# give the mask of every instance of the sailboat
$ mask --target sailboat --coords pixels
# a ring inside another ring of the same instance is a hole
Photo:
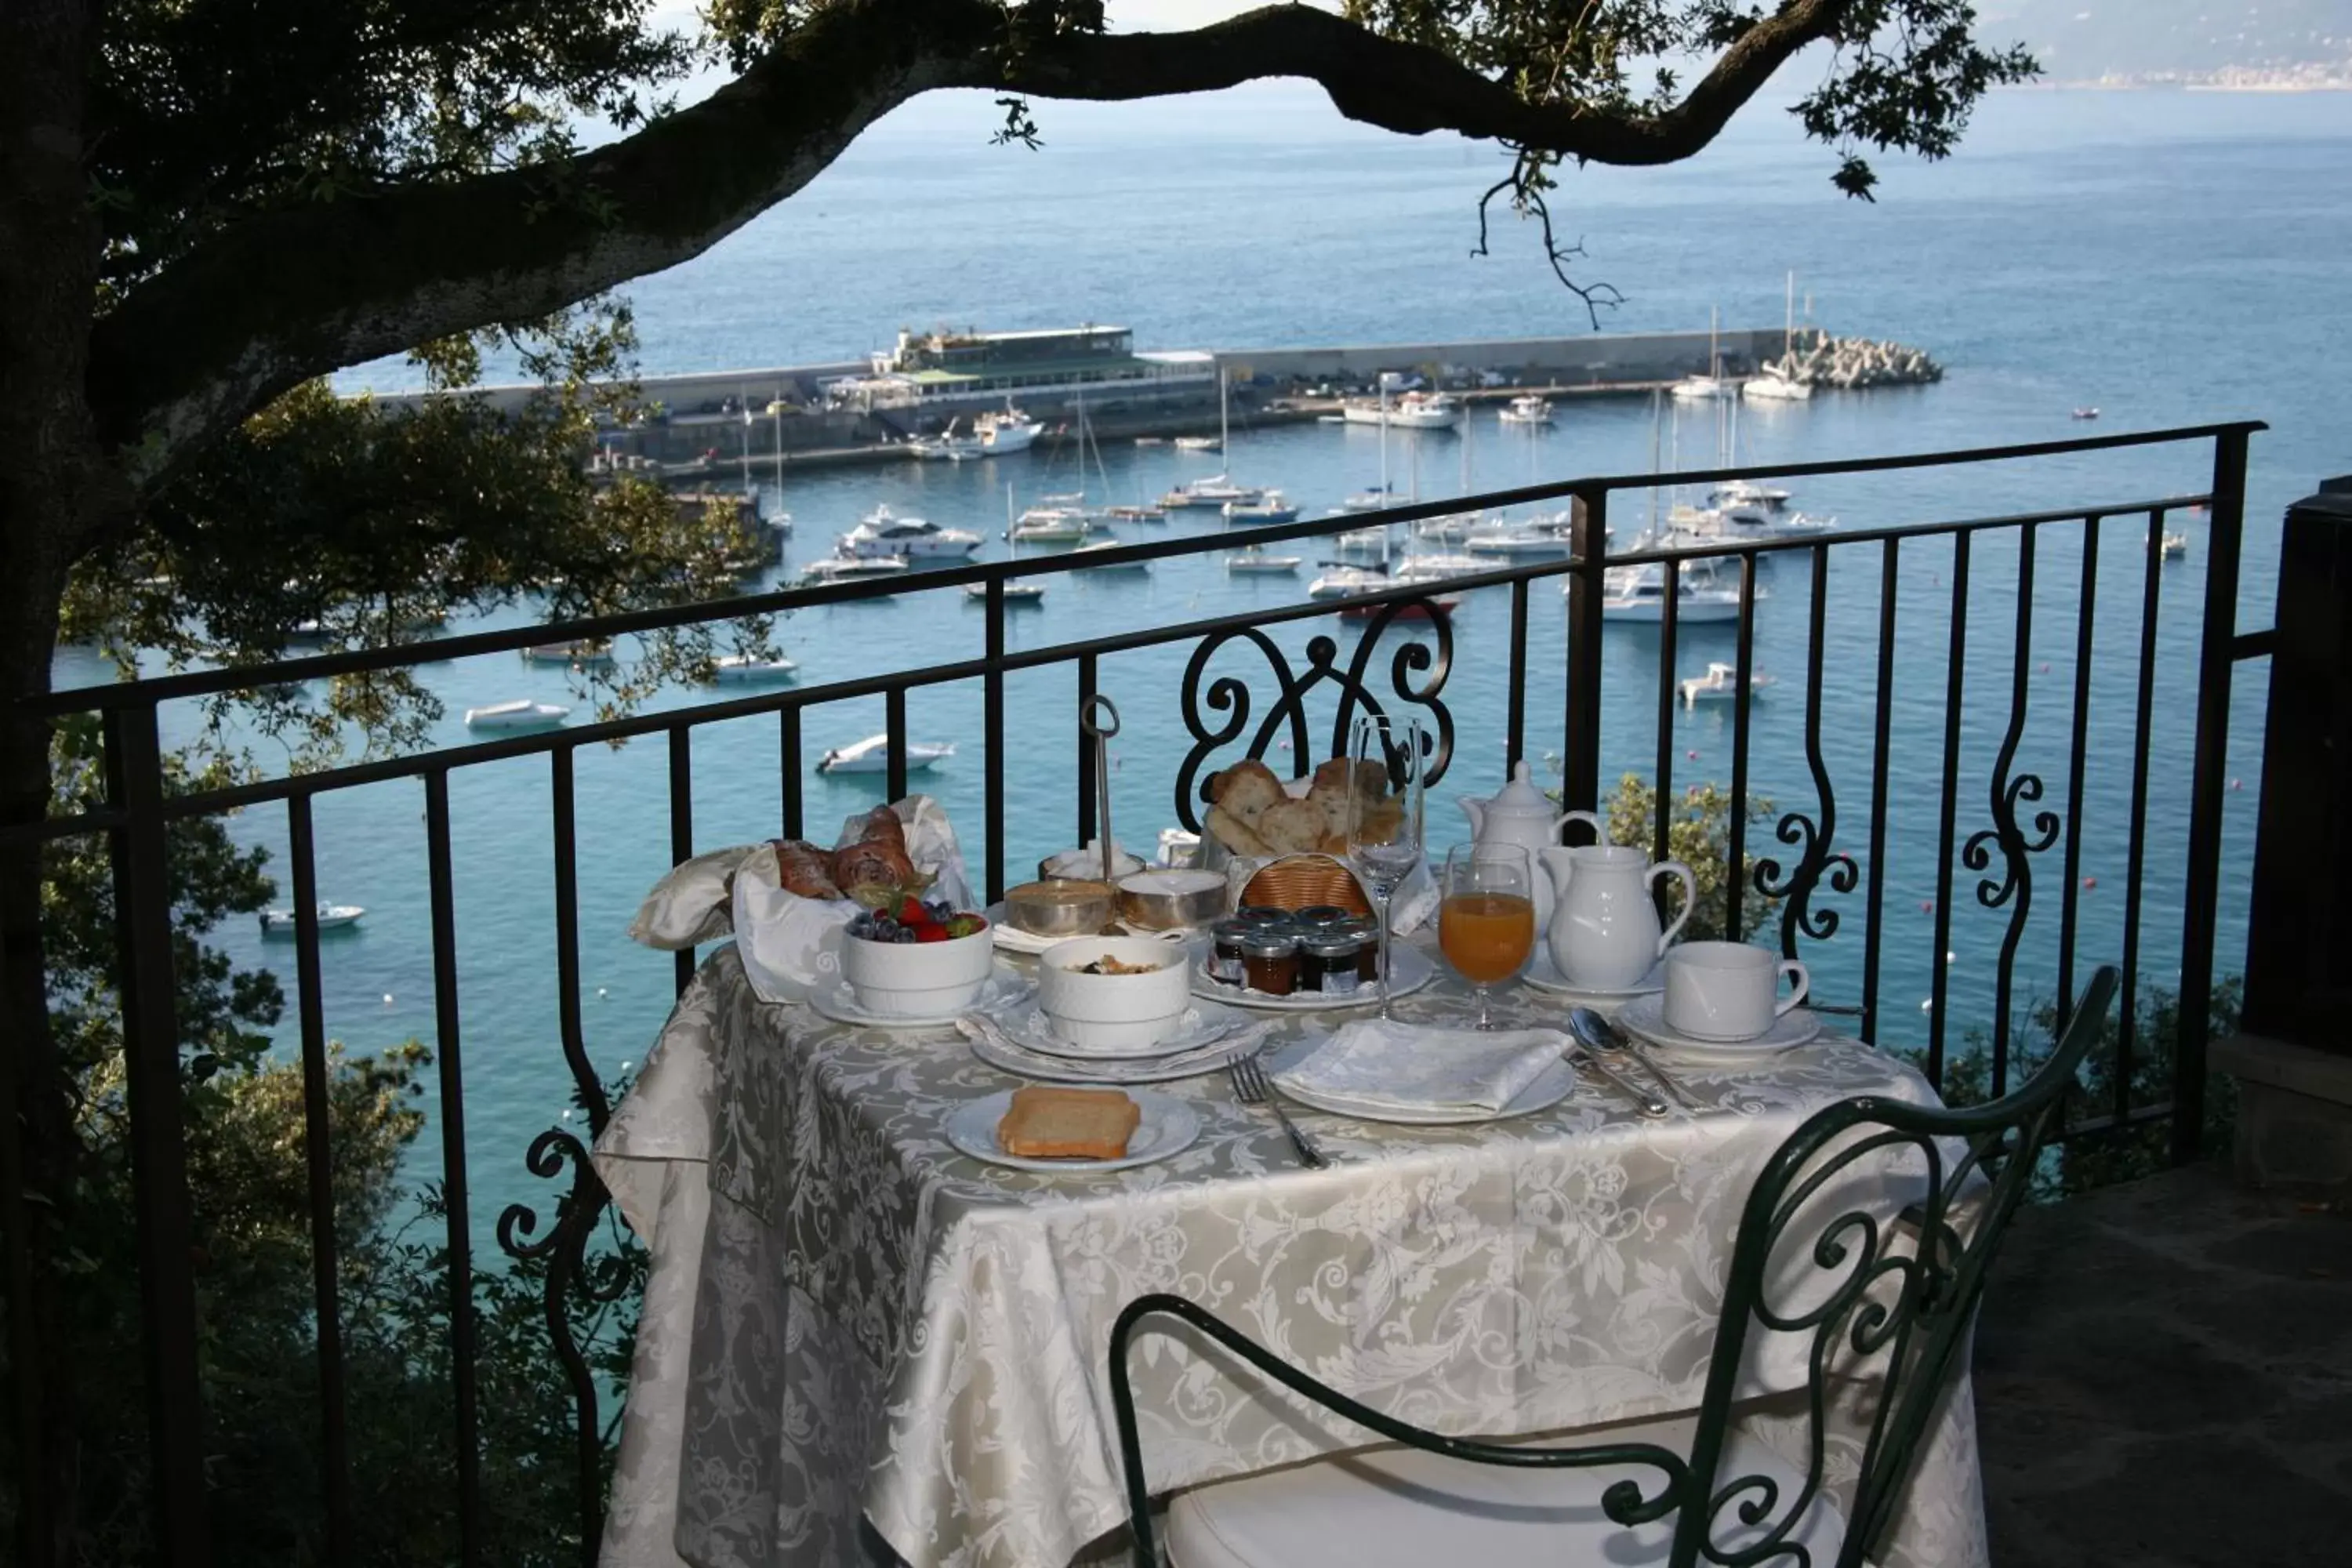
[[[1041,605],[1044,594],[1044,585],[1032,581],[1016,579],[1004,582],[1002,586],[1003,599],[1007,607]],[[968,601],[984,604],[988,597],[988,584],[984,583],[965,584],[964,592]],[[1008,526],[1009,552],[1013,559],[1017,559],[1018,544],[1022,536],[1018,524]],[[1009,524],[1013,517],[1014,507],[1013,485],[1009,479],[1006,484],[1006,506]]]
[[[1794,321],[1794,275],[1792,269],[1787,274],[1782,359],[1766,363],[1761,374],[1746,381],[1741,390],[1745,398],[1771,401],[1809,401],[1814,393],[1812,384],[1795,380],[1789,373],[1796,359],[1793,338]]]
[[[1673,384],[1671,392],[1675,398],[1687,400],[1706,400],[1731,397],[1738,392],[1737,384],[1722,376],[1719,349],[1719,308],[1711,306],[1709,370],[1707,374],[1687,376]]]
[[[1264,493],[1259,488],[1234,484],[1225,471],[1213,476],[1180,484],[1161,498],[1160,505],[1166,510],[1202,507],[1224,508],[1237,503],[1246,507],[1261,502]],[[1227,451],[1229,439],[1229,383],[1221,370],[1219,382],[1220,395],[1220,426],[1218,450]]]

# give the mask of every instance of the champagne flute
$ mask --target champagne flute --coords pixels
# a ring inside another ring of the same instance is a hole
[[[1440,947],[1451,966],[1474,987],[1477,1005],[1476,1030],[1495,1028],[1489,1011],[1489,988],[1517,977],[1533,952],[1535,916],[1531,867],[1527,849],[1517,845],[1489,843],[1454,846],[1449,850],[1444,868],[1439,918]]]
[[[1391,921],[1393,894],[1422,860],[1423,825],[1423,771],[1427,736],[1417,720],[1368,714],[1357,719],[1350,736],[1349,759],[1356,766],[1350,798],[1348,847],[1356,873],[1373,897],[1379,948],[1380,1017],[1391,1017]],[[1375,776],[1387,781],[1382,794],[1362,787],[1362,781]]]

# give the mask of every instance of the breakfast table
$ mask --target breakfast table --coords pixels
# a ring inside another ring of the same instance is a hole
[[[1934,1092],[1908,1065],[1831,1033],[1745,1070],[1687,1068],[1680,1076],[1701,1109],[1644,1119],[1623,1092],[1588,1072],[1549,1110],[1472,1126],[1402,1126],[1288,1107],[1332,1163],[1307,1169],[1267,1109],[1241,1104],[1223,1072],[1152,1086],[1196,1111],[1200,1136],[1172,1157],[1116,1172],[1029,1173],[960,1154],[943,1131],[958,1106],[1016,1086],[954,1031],[857,1027],[759,997],[731,945],[704,962],[595,1148],[595,1165],[652,1258],[602,1550],[607,1568],[815,1568],[857,1563],[1040,1567],[1118,1560],[1126,1515],[1106,1372],[1109,1325],[1126,1301],[1169,1290],[1205,1306],[1315,1376],[1392,1415],[1452,1435],[1553,1434],[1692,1409],[1698,1402],[1740,1208],[1757,1171],[1811,1112],[1864,1093],[1932,1104]],[[1144,1449],[1155,1494],[1361,1446],[1366,1435],[1276,1394],[1197,1342],[1146,1338],[1133,1354]],[[1970,1394],[1964,1371],[1947,1394],[1882,1562],[1958,1568],[1987,1561]],[[1767,1336],[1745,1369],[1751,1433],[1781,1448],[1801,1441],[1802,1353]],[[1395,1007],[1400,1018],[1460,1023],[1468,991],[1444,974]],[[1517,985],[1496,995],[1501,1025],[1560,1026],[1561,997]],[[1269,1058],[1337,1025],[1336,1014],[1273,1014]],[[1911,1190],[1893,1171],[1865,1200],[1892,1217]]]

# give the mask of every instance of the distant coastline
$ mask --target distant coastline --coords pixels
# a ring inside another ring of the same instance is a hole
[[[2108,74],[2094,78],[2040,80],[2024,85],[2018,90],[2178,90],[2216,92],[2294,93],[2352,90],[2352,61],[2269,68],[2227,67],[2210,70]]]

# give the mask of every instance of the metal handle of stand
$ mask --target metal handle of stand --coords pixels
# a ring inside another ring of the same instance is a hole
[[[1110,773],[1107,742],[1120,731],[1120,721],[1117,709],[1108,697],[1097,693],[1088,698],[1081,709],[1081,729],[1094,741],[1098,832],[1100,836],[1103,882],[1115,885],[1113,859],[1114,847],[1110,803]]]

